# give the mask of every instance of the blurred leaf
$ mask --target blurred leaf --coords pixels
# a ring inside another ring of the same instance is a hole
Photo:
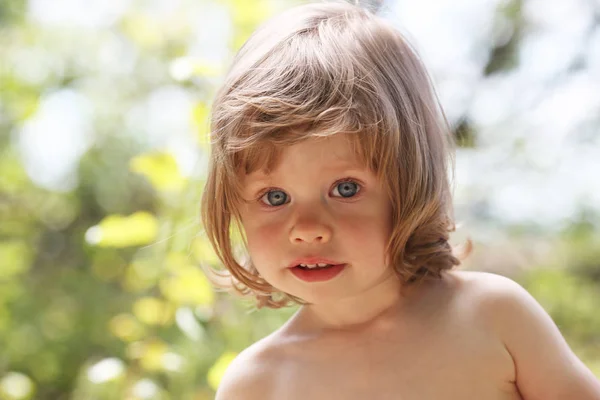
[[[174,310],[166,302],[154,297],[145,297],[136,301],[133,307],[134,315],[142,322],[148,325],[165,325],[172,322]]]
[[[130,15],[123,19],[122,26],[123,31],[140,47],[148,49],[153,49],[161,46],[165,39],[164,35],[162,34],[159,26],[157,26],[157,22],[148,16],[139,13]]]
[[[69,313],[69,309],[65,307],[61,307],[62,304],[51,304],[43,314],[40,320],[40,328],[46,338],[59,341],[67,339],[73,331],[74,323],[73,315]]]
[[[180,173],[176,160],[172,155],[165,153],[153,153],[136,156],[130,161],[130,169],[134,172],[138,173],[146,177],[157,191],[179,191],[184,187],[186,180]]]
[[[102,247],[115,247],[120,248],[148,244],[156,239],[158,232],[158,222],[155,216],[147,212],[137,212],[128,217],[124,217],[119,215],[111,215],[104,218],[99,224],[89,228],[86,234],[86,240],[90,243]]]
[[[3,98],[7,113],[20,122],[24,122],[35,114],[39,107],[39,88],[26,84],[10,76],[2,76],[0,70],[0,83],[2,83],[2,90],[0,93],[0,99]]]
[[[12,331],[9,333],[6,348],[2,350],[4,354],[15,360],[25,360],[28,356],[32,356],[42,349],[45,344],[38,329],[32,323],[25,323],[14,327]]]
[[[195,258],[198,262],[210,264],[210,265],[215,267],[220,265],[221,263],[217,256],[208,239],[201,237],[195,237],[192,243],[192,251]]]
[[[167,277],[162,279],[159,284],[162,293],[168,300],[179,305],[211,305],[214,301],[214,290],[211,284],[199,268],[188,266],[182,266],[173,276]]]
[[[145,369],[149,371],[156,371],[164,369],[164,357],[168,351],[168,347],[162,340],[154,338],[149,340],[144,343],[142,347],[140,360],[140,365]]]
[[[0,191],[9,194],[22,194],[23,189],[29,183],[29,179],[22,165],[21,164],[17,152],[10,149],[6,149],[0,153]]]
[[[104,281],[110,281],[118,277],[124,270],[126,266],[125,260],[118,254],[116,250],[110,249],[106,249],[100,251],[94,255],[91,266],[93,273],[99,278]]]
[[[235,50],[239,49],[261,22],[263,22],[273,12],[273,5],[264,0],[256,0],[251,2],[243,0],[229,0],[230,8],[232,14],[232,18],[236,31],[233,44]]]
[[[59,359],[60,354],[50,348],[48,349],[44,349],[37,353],[36,354],[36,361],[32,366],[32,371],[33,375],[38,382],[42,382],[47,384],[53,382],[60,374],[63,368],[61,367]]]
[[[27,375],[17,372],[8,372],[0,381],[0,395],[3,400],[25,400],[32,399],[35,392],[35,383]]]
[[[32,255],[30,247],[24,242],[17,240],[12,240],[4,242],[0,242],[0,280],[7,280],[15,276],[26,272],[30,267],[32,259]]]
[[[4,302],[7,303],[12,302],[27,295],[26,289],[21,282],[17,281],[11,281],[9,280],[5,282],[0,282],[0,304]]]
[[[166,271],[173,273],[178,273],[186,269],[194,266],[194,265],[188,256],[182,253],[178,252],[169,252],[166,257],[165,262],[165,267]]]
[[[34,210],[34,211],[40,221],[49,228],[54,231],[59,231],[64,229],[76,219],[80,211],[80,204],[77,198],[73,196],[60,193],[46,193],[40,201],[41,205]]]
[[[160,274],[160,270],[157,265],[153,260],[143,259],[136,259],[126,268],[122,283],[125,289],[132,292],[139,292],[153,287],[158,281]]]
[[[126,342],[132,342],[141,339],[145,333],[145,329],[133,315],[124,313],[114,316],[109,323],[109,331],[116,337]]]
[[[219,357],[215,363],[209,370],[207,376],[207,380],[210,386],[216,391],[224,375],[228,366],[235,358],[238,354],[231,352],[225,352]]]

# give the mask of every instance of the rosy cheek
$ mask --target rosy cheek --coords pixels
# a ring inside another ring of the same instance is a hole
[[[281,233],[281,229],[275,224],[264,224],[259,230],[259,234],[262,240],[266,243],[273,243],[273,241],[276,241]]]
[[[280,234],[280,228],[275,224],[263,224],[259,226],[254,226],[252,230],[252,234],[248,237],[248,241],[250,248],[259,251],[267,251],[273,248],[272,244],[277,241]]]
[[[385,242],[389,234],[389,228],[381,215],[364,215],[362,216],[355,216],[352,218],[346,218],[338,225],[342,235],[357,246],[361,247],[368,243],[372,243],[375,241]]]
[[[339,222],[339,227],[344,236],[347,234],[351,234],[353,236],[368,236],[371,229],[370,227],[373,223],[372,218],[363,217],[359,216],[355,216],[351,218],[345,218]]]

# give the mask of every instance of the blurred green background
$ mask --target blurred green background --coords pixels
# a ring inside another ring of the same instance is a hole
[[[210,399],[228,362],[246,346],[276,329],[295,309],[253,311],[250,303],[214,291],[198,266],[219,266],[202,233],[198,208],[206,165],[208,117],[211,100],[234,53],[262,20],[301,1],[271,0],[0,0],[0,399]],[[454,242],[471,237],[476,249],[464,268],[507,274],[527,288],[553,317],[575,352],[600,377],[600,189],[598,184],[600,148],[600,3],[591,1],[399,1],[382,2],[380,13],[398,26],[418,48],[431,71],[458,142],[456,174],[456,215],[461,225]]]

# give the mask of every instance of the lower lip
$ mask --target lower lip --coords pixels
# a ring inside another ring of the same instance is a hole
[[[327,281],[332,279],[340,273],[346,266],[346,264],[340,264],[325,268],[305,269],[298,267],[294,267],[290,268],[291,272],[298,278],[304,281],[309,282],[318,282]]]

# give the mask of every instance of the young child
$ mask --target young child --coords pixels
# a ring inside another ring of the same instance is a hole
[[[389,24],[365,10],[342,2],[300,6],[280,15],[258,29],[239,51],[212,108],[212,155],[201,209],[205,230],[238,291],[257,297],[260,306],[280,307],[295,301],[302,306],[282,328],[243,351],[229,367],[217,393],[217,399],[304,399],[600,399],[600,383],[571,351],[554,323],[538,303],[515,282],[494,274],[452,270],[459,262],[447,240],[453,228],[448,172],[449,131],[426,72],[415,52]],[[229,234],[236,226],[243,234],[247,257],[236,256]]]

